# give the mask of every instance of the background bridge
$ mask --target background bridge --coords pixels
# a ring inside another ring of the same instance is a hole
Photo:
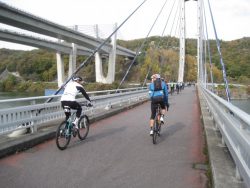
[[[77,74],[91,58],[95,55],[96,67],[96,80],[111,84],[114,80],[116,54],[128,57],[133,59],[119,86],[116,90],[100,91],[89,93],[95,107],[87,111],[94,123],[91,128],[92,133],[85,142],[75,142],[63,153],[55,149],[54,141],[33,147],[37,144],[54,137],[55,129],[64,116],[63,112],[58,101],[60,95],[0,101],[1,104],[15,102],[32,101],[32,105],[26,105],[0,110],[1,157],[28,147],[34,148],[20,154],[7,157],[0,161],[0,183],[7,186],[23,186],[27,187],[40,186],[55,187],[72,185],[76,187],[84,185],[88,187],[165,187],[166,183],[171,187],[202,187],[208,182],[205,175],[207,168],[206,159],[202,152],[205,143],[199,118],[201,114],[204,126],[214,187],[250,187],[250,171],[249,134],[250,116],[230,103],[231,99],[226,72],[214,21],[209,1],[197,0],[198,20],[197,61],[197,87],[189,87],[180,93],[169,97],[171,106],[167,116],[160,143],[156,146],[151,145],[151,139],[148,135],[148,118],[150,111],[146,87],[119,89],[137,58],[143,52],[144,46],[159,16],[166,5],[166,0],[162,6],[143,43],[136,48],[136,52],[116,45],[116,32],[142,7],[146,4],[145,0],[119,25],[115,26],[113,32],[105,39],[100,39],[97,32],[95,38],[80,32],[35,16],[0,2],[0,22],[9,25],[56,38],[55,42],[6,30],[0,30],[0,39],[4,40],[52,50],[57,52],[57,64],[59,86],[67,84],[73,74]],[[174,27],[178,28],[179,47],[178,76],[177,80],[181,82],[185,81],[185,41],[186,37],[185,12],[185,0],[171,2],[169,16],[162,32],[162,38],[165,34],[165,28],[171,28],[170,36]],[[221,64],[225,88],[226,100],[216,95],[213,80],[212,65],[207,25],[207,13],[211,20]],[[69,78],[64,80],[62,54],[70,54]],[[103,77],[101,57],[102,54],[109,55],[109,69],[107,78]],[[86,59],[79,67],[75,67],[76,55],[86,55]],[[152,63],[146,72],[145,81],[141,85],[145,85],[150,74],[156,70]],[[28,130],[31,132],[16,138],[8,137],[21,130]],[[172,27],[167,23],[175,7],[175,17]],[[99,120],[122,111],[122,113],[103,120]],[[139,104],[143,104],[128,111],[124,111]],[[26,172],[21,176],[15,177],[21,171]],[[54,98],[48,103],[43,102],[49,98]],[[160,44],[154,44],[155,50],[159,48]],[[29,169],[42,169],[35,172]],[[28,177],[29,181],[22,180]],[[223,153],[220,149],[228,151]],[[209,88],[208,79],[211,83]]]

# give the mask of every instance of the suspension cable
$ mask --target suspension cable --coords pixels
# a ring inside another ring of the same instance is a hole
[[[207,56],[207,41],[205,35],[205,33],[203,33],[203,37],[205,45],[204,46],[204,61],[203,59],[204,65],[204,78],[205,88],[207,88],[207,67],[206,66],[207,62],[206,64]],[[205,32],[204,29],[203,32]],[[203,23],[204,25],[204,22]]]
[[[163,5],[156,18],[147,35],[140,47],[140,48],[137,49],[136,55],[132,61],[127,71],[126,72],[126,73],[120,83],[117,89],[116,88],[116,93],[124,81],[129,72],[130,69],[134,63],[136,59],[139,54],[139,53],[142,49],[144,47],[145,43],[147,40],[152,30],[156,23],[156,22],[158,19],[167,2],[167,0],[166,0]]]
[[[206,19],[206,15],[205,8],[203,9],[204,13],[203,11],[204,16],[204,20],[206,33],[206,37],[208,50],[209,63],[210,67],[210,79],[212,83],[212,92],[214,92],[214,88],[213,73],[213,66],[211,58],[211,51],[209,39],[208,34],[207,23]],[[204,5],[203,6],[204,8]]]
[[[177,32],[178,30],[177,29],[178,29],[178,25],[180,29],[180,19],[181,19],[181,12],[180,9],[179,9],[179,16],[176,24],[176,28],[175,28],[174,36],[177,36]],[[176,37],[177,39],[178,37]],[[180,4],[179,4],[180,5]],[[179,8],[180,8],[180,7]],[[180,37],[180,36],[179,36]]]
[[[172,6],[171,10],[166,23],[164,28],[162,32],[162,36],[161,34],[162,37],[157,46],[156,45],[156,49],[159,49],[160,44],[163,40],[163,36],[165,32],[166,27],[168,23],[169,19],[172,14],[173,9],[176,2],[175,0]],[[162,59],[160,59],[160,76],[162,72],[162,65],[161,67],[162,63]],[[167,41],[166,47],[166,49],[170,40],[170,37],[169,37]],[[171,27],[170,35],[171,36],[172,29]],[[176,16],[175,14],[174,20],[175,20]],[[172,22],[174,23],[174,21]],[[178,11],[178,8],[177,9]]]
[[[214,32],[216,39],[217,48],[220,58],[220,63],[222,67],[223,78],[225,83],[226,89],[227,101],[230,102],[230,93],[229,89],[228,84],[226,73],[225,67],[222,56],[220,48],[220,42],[219,42],[216,30],[214,21],[212,12],[210,4],[210,1],[208,0],[209,9],[210,11],[210,15],[212,20]]]
[[[92,53],[86,60],[84,60],[74,72],[60,88],[56,91],[54,95],[57,95],[64,87],[73,77],[85,64],[87,64],[90,60],[95,54],[97,52],[105,45],[116,32],[121,28],[134,13],[148,0],[144,0],[128,17],[110,34],[108,38],[101,43]],[[53,99],[51,98],[46,101],[47,102],[49,102]]]
[[[160,36],[163,36],[165,32],[167,26],[171,15],[176,2],[175,0],[170,11],[170,13],[167,19],[166,23],[162,32],[162,35]],[[158,45],[159,47],[160,43],[160,41]],[[177,4],[177,6],[178,6],[178,5]],[[175,15],[176,17],[176,14]]]
[[[161,39],[156,46],[157,50],[158,49],[160,45],[163,40],[163,36],[164,34],[169,21],[169,19],[172,13],[172,11],[174,7],[176,1],[174,1],[174,2],[169,15],[164,27],[163,31],[162,32],[162,36],[161,34],[162,38]],[[146,83],[146,81],[150,72],[152,68],[152,64],[150,67],[149,65],[148,71],[144,80],[142,87],[144,87]],[[174,20],[170,31],[170,37],[171,35],[172,31],[175,19],[176,19],[176,17],[178,10],[179,9],[177,8],[174,18]],[[167,38],[167,41],[166,48],[168,48],[168,44],[170,40],[170,38],[171,37]],[[178,4],[177,6],[178,8]]]

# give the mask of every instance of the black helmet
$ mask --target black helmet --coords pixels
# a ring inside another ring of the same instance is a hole
[[[73,76],[72,79],[74,81],[82,81],[83,79],[79,76]]]

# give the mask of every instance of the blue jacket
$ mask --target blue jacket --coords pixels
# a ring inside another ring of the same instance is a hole
[[[164,102],[166,102],[168,95],[168,91],[166,83],[163,81],[161,82],[162,88],[162,90],[156,91],[154,91],[154,83],[151,83],[149,86],[149,92],[150,98],[156,97],[159,96],[163,96],[164,94]]]

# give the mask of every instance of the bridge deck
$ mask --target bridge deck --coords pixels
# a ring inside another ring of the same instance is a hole
[[[187,88],[178,95],[170,96],[170,110],[167,114],[166,123],[162,130],[162,134],[160,141],[157,145],[153,145],[149,132],[148,122],[150,113],[150,104],[149,102],[132,109],[106,119],[93,123],[87,140],[80,142],[76,139],[71,141],[70,146],[64,151],[58,151],[54,139],[25,151],[5,158],[0,160],[0,184],[6,187],[90,187],[96,188],[101,187],[160,187],[187,187],[198,188],[203,187],[206,181],[205,171],[199,170],[193,168],[194,164],[199,163],[205,163],[205,157],[202,153],[204,146],[204,141],[202,135],[202,129],[200,125],[200,113],[195,88],[191,88]]]

